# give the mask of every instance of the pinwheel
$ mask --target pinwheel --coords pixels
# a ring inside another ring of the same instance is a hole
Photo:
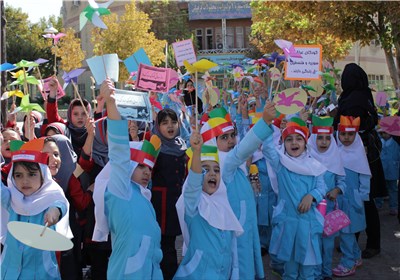
[[[276,39],[278,40],[274,40],[275,44],[283,50],[286,58],[288,59],[289,57],[298,58],[302,58],[301,54],[297,53],[294,47],[292,42],[281,39]]]
[[[26,75],[26,74],[25,70],[20,70],[17,72],[11,72],[13,78],[17,79],[9,85],[22,85],[26,82],[27,83],[38,85],[39,83],[39,82],[34,76]]]
[[[29,112],[34,111],[34,110],[40,112],[45,113],[45,112],[39,104],[35,103],[30,103],[29,99],[29,95],[25,94],[21,99],[21,102],[19,107],[18,107],[12,112],[10,113],[13,114],[19,112],[24,112],[29,114]]]
[[[84,9],[80,15],[80,29],[81,31],[86,24],[88,20],[94,25],[98,27],[103,29],[107,29],[107,27],[101,19],[100,16],[111,14],[110,10],[108,8],[113,2],[115,0],[111,0],[101,4],[97,3],[93,0],[88,0],[89,5]]]
[[[329,91],[336,91],[336,90],[335,86],[329,83],[326,84],[321,87],[326,91],[328,92]]]
[[[335,82],[335,78],[328,72],[319,72],[320,76],[326,80],[327,82],[333,86],[334,86]]]
[[[69,72],[64,72],[63,76],[62,77],[64,81],[64,85],[63,88],[65,91],[65,89],[71,81],[77,83],[78,77],[79,76],[86,71],[84,68],[78,68],[73,70],[72,70]]]
[[[397,136],[400,136],[400,117],[398,116],[389,116],[381,119],[379,123],[380,126],[383,131],[389,134]]]
[[[303,84],[301,86],[302,89],[306,90],[306,92],[310,91],[317,92],[312,86]]]
[[[16,68],[17,67],[13,64],[7,63],[8,62],[1,64],[0,67],[0,72],[5,71],[12,70]]]
[[[247,62],[250,64],[251,64],[259,66],[266,66],[268,64],[268,60],[263,58],[259,58],[261,59],[251,60]]]
[[[52,38],[53,40],[53,45],[56,45],[58,43],[59,39],[67,35],[65,33],[61,33],[55,34],[50,33],[42,35],[44,38]]]
[[[21,91],[17,89],[17,90],[8,91],[4,92],[2,96],[1,95],[1,100],[3,100],[7,99],[12,96],[17,96],[21,98],[24,96],[24,93]]]
[[[266,59],[270,62],[274,62],[275,66],[275,67],[281,63],[281,62],[285,61],[285,56],[283,55],[279,55],[278,52],[274,52],[271,54],[266,54],[263,56],[267,58]]]
[[[232,74],[234,78],[234,81],[240,81],[238,82],[242,81],[242,80],[244,76],[244,72],[242,68],[238,67],[237,67],[232,70]]]

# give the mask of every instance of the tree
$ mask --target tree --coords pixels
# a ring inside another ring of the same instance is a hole
[[[75,37],[75,33],[74,29],[70,28],[66,31],[63,29],[60,31],[66,34],[66,36],[60,38],[60,40],[56,46],[52,50],[53,55],[55,54],[61,58],[60,68],[67,72],[82,66],[82,62],[85,58],[85,52],[81,48],[81,41],[79,38]]]
[[[370,44],[371,40],[378,39],[384,51],[388,67],[394,86],[400,89],[400,73],[398,68],[400,64],[400,11],[398,7],[398,1],[333,1],[303,2],[299,1],[287,2],[257,2],[252,3],[254,18],[253,33],[256,41],[260,47],[272,47],[270,42],[278,37],[290,40],[296,43],[309,43],[307,39],[311,38],[311,42],[318,42],[323,45],[324,56],[335,61],[347,54],[350,44],[358,41],[364,46]],[[268,40],[269,44],[263,45],[260,40]],[[393,56],[394,49],[397,63],[397,69]]]
[[[166,41],[157,39],[154,33],[150,31],[152,22],[149,18],[149,15],[143,12],[137,10],[135,1],[125,5],[125,13],[120,17],[115,13],[102,17],[102,19],[107,26],[107,29],[93,28],[91,40],[94,46],[94,54],[98,55],[110,53],[117,53],[120,59],[125,59],[130,56],[140,48],[144,48],[145,51],[154,65],[158,65],[165,60],[165,56],[164,52]],[[126,80],[129,76],[125,67],[120,67],[120,80]]]

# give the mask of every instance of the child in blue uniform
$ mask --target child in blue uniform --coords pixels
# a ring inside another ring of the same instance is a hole
[[[320,239],[323,229],[323,217],[315,207],[322,200],[326,192],[326,186],[323,176],[326,170],[318,161],[311,157],[306,149],[306,144],[309,132],[304,122],[299,119],[294,122],[292,118],[282,133],[283,146],[278,150],[273,142],[273,130],[271,126],[267,127],[268,138],[263,144],[263,152],[277,178],[278,196],[278,202],[274,210],[272,220],[273,228],[269,252],[280,260],[285,261],[283,279],[314,279],[314,270],[316,265],[321,264]]]
[[[108,262],[107,279],[163,279],[160,264],[163,255],[160,246],[161,232],[156,219],[154,209],[150,201],[151,193],[147,186],[151,178],[151,170],[154,165],[158,152],[160,144],[158,137],[153,135],[151,142],[133,142],[130,148],[128,130],[128,121],[122,120],[116,106],[114,96],[114,88],[112,82],[108,79],[102,84],[99,97],[105,99],[108,113],[108,127],[109,161],[100,174],[96,178],[94,194],[96,224],[92,240],[104,242],[111,231],[112,253]]]
[[[328,191],[326,195],[327,203],[326,214],[334,210],[335,203],[338,196],[339,195],[344,193],[346,188],[345,179],[345,170],[341,158],[337,156],[339,152],[336,142],[333,135],[333,118],[319,118],[313,114],[312,119],[312,133],[309,140],[310,154],[328,169],[324,176]],[[323,236],[322,241],[322,266],[318,266],[315,274],[317,279],[332,279],[332,258],[334,246],[334,242],[335,234],[329,236]]]
[[[191,163],[191,169],[184,185],[183,192],[177,204],[177,208],[183,233],[184,240],[187,250],[175,276],[174,279],[230,279],[236,268],[238,267],[233,264],[234,257],[232,247],[233,237],[235,233],[238,235],[244,232],[239,222],[236,218],[228,202],[226,188],[220,176],[220,167],[218,161],[218,152],[216,147],[210,146],[202,146],[202,136],[197,132],[193,132],[190,139],[191,148],[190,152],[193,151],[189,164]]]
[[[340,247],[343,255],[338,266],[332,270],[333,275],[341,277],[348,276],[355,274],[356,265],[361,261],[361,251],[356,239],[355,233],[365,230],[366,226],[364,202],[369,200],[370,184],[370,180],[371,174],[364,146],[358,132],[360,124],[360,118],[341,116],[338,128],[338,143],[339,153],[343,162],[346,174],[345,178],[347,189],[344,195],[338,198],[339,208],[347,214],[350,219],[351,223],[348,227],[343,228],[340,232]]]
[[[51,174],[47,165],[48,159],[47,154],[40,152],[44,140],[40,140],[41,147],[35,150],[22,146],[20,150],[12,152],[11,160],[12,166],[7,181],[8,187],[1,185],[1,212],[2,220],[1,240],[4,245],[2,254],[1,273],[1,279],[61,279],[56,257],[54,252],[36,249],[23,244],[14,238],[7,230],[7,224],[2,221],[13,221],[27,222],[42,225],[48,224],[49,227],[66,236],[72,239],[72,234],[69,228],[68,217],[68,211],[69,205],[60,186],[52,180]]]

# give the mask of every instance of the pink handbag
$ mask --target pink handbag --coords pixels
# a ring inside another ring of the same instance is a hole
[[[334,211],[330,212],[331,213],[326,214],[324,224],[323,236],[330,236],[345,227],[349,225],[351,222],[349,218],[344,212],[339,209],[338,210],[338,205],[336,200]]]

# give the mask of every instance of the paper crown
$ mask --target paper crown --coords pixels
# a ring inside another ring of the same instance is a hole
[[[14,140],[10,142],[11,158],[11,162],[19,162],[23,161],[28,162],[35,162],[44,164],[48,165],[48,155],[41,152],[43,148],[44,144],[44,138],[40,138],[38,139],[34,139],[28,142],[24,142],[19,140]]]
[[[280,114],[273,120],[273,124],[277,127],[280,128],[282,120],[285,118],[285,114],[284,114],[277,112],[277,114]]]
[[[254,113],[250,113],[249,116],[251,120],[250,128],[252,128],[262,117],[262,113],[258,113],[252,112]]]
[[[218,152],[218,148],[214,146],[203,145],[201,149],[201,161],[214,161],[219,162]],[[186,153],[189,158],[188,165],[189,169],[191,167],[193,154],[193,150],[194,149],[191,148],[187,149]]]
[[[292,117],[288,123],[287,123],[286,127],[282,132],[282,139],[285,140],[288,135],[293,134],[298,134],[302,136],[305,140],[307,142],[309,134],[309,131],[307,127],[305,122],[301,119],[296,117],[293,118]]]
[[[231,117],[229,113],[228,113],[224,107],[222,107],[214,109],[208,113],[210,119],[213,118],[219,117],[225,119],[230,122],[231,122]]]
[[[150,139],[150,141],[144,140],[143,142],[140,150],[132,148],[130,150],[130,156],[131,160],[137,162],[137,163],[145,165],[151,168],[153,168],[155,164],[158,155],[160,151],[161,143],[161,142],[160,138],[156,135],[152,135]]]
[[[249,174],[258,174],[259,172],[258,168],[256,164],[251,164],[249,168]]]
[[[315,134],[332,134],[333,132],[333,125],[332,127],[333,122],[333,118],[331,117],[319,117],[315,115],[312,115],[312,125],[313,125],[312,129],[312,133]]]
[[[203,126],[201,130],[201,134],[204,142],[206,142],[223,134],[226,133],[231,130],[234,130],[234,126],[233,126],[232,122],[220,117],[216,117],[214,118],[210,118]]]
[[[338,131],[345,132],[358,132],[360,124],[360,117],[355,118],[351,116],[340,116],[340,122],[338,126]]]

